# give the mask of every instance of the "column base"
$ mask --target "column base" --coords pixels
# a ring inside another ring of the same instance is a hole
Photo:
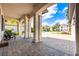
[[[43,41],[34,41],[33,39],[32,43],[39,43]]]
[[[76,53],[75,56],[79,56],[79,53]]]
[[[75,56],[79,56],[79,53],[76,53]]]
[[[24,37],[24,39],[30,39],[25,37]]]
[[[32,41],[32,43],[37,43],[34,41]]]

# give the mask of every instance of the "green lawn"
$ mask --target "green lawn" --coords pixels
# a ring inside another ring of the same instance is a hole
[[[67,32],[57,31],[47,31],[55,34],[69,34]],[[46,31],[41,31],[44,32]]]

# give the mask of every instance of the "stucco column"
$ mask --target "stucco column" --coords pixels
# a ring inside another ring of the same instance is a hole
[[[32,37],[31,36],[31,19],[29,19],[28,22],[28,38]]]
[[[40,15],[38,15],[38,37],[39,41],[42,41],[42,23],[41,25],[42,21],[42,16]]]
[[[17,21],[17,31],[19,34],[19,29],[20,25],[19,27],[19,21]]]
[[[2,14],[3,14],[1,9],[1,5],[0,8],[0,42],[2,40],[3,36],[3,32],[5,29],[5,20]]]
[[[2,14],[1,17],[1,31],[4,31],[5,29],[5,20]]]
[[[34,35],[33,40],[34,43],[42,41],[41,40],[41,27],[40,22],[41,24],[40,20],[40,16],[36,14],[34,16],[34,32],[33,37]]]
[[[28,31],[29,33],[28,28],[28,18],[26,17],[24,17],[24,38],[28,38]]]

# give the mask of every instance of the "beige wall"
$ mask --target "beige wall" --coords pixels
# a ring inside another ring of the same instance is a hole
[[[73,48],[73,53],[72,51],[73,55],[75,55],[76,51],[76,22],[75,24],[76,20],[76,11],[75,13],[76,9],[75,7],[74,11],[71,23],[71,40],[72,40],[74,45]]]
[[[1,40],[1,14],[0,16],[0,42]]]
[[[1,4],[0,6],[0,41],[1,39]]]
[[[79,4],[76,4],[76,11],[78,11],[76,14],[76,55],[79,55]]]

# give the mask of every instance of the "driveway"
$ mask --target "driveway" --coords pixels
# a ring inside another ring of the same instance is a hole
[[[57,34],[50,32],[43,32],[42,35],[42,42],[46,45],[52,48],[54,48],[65,53],[73,55],[75,54],[75,40],[71,38],[71,35],[63,34]]]

